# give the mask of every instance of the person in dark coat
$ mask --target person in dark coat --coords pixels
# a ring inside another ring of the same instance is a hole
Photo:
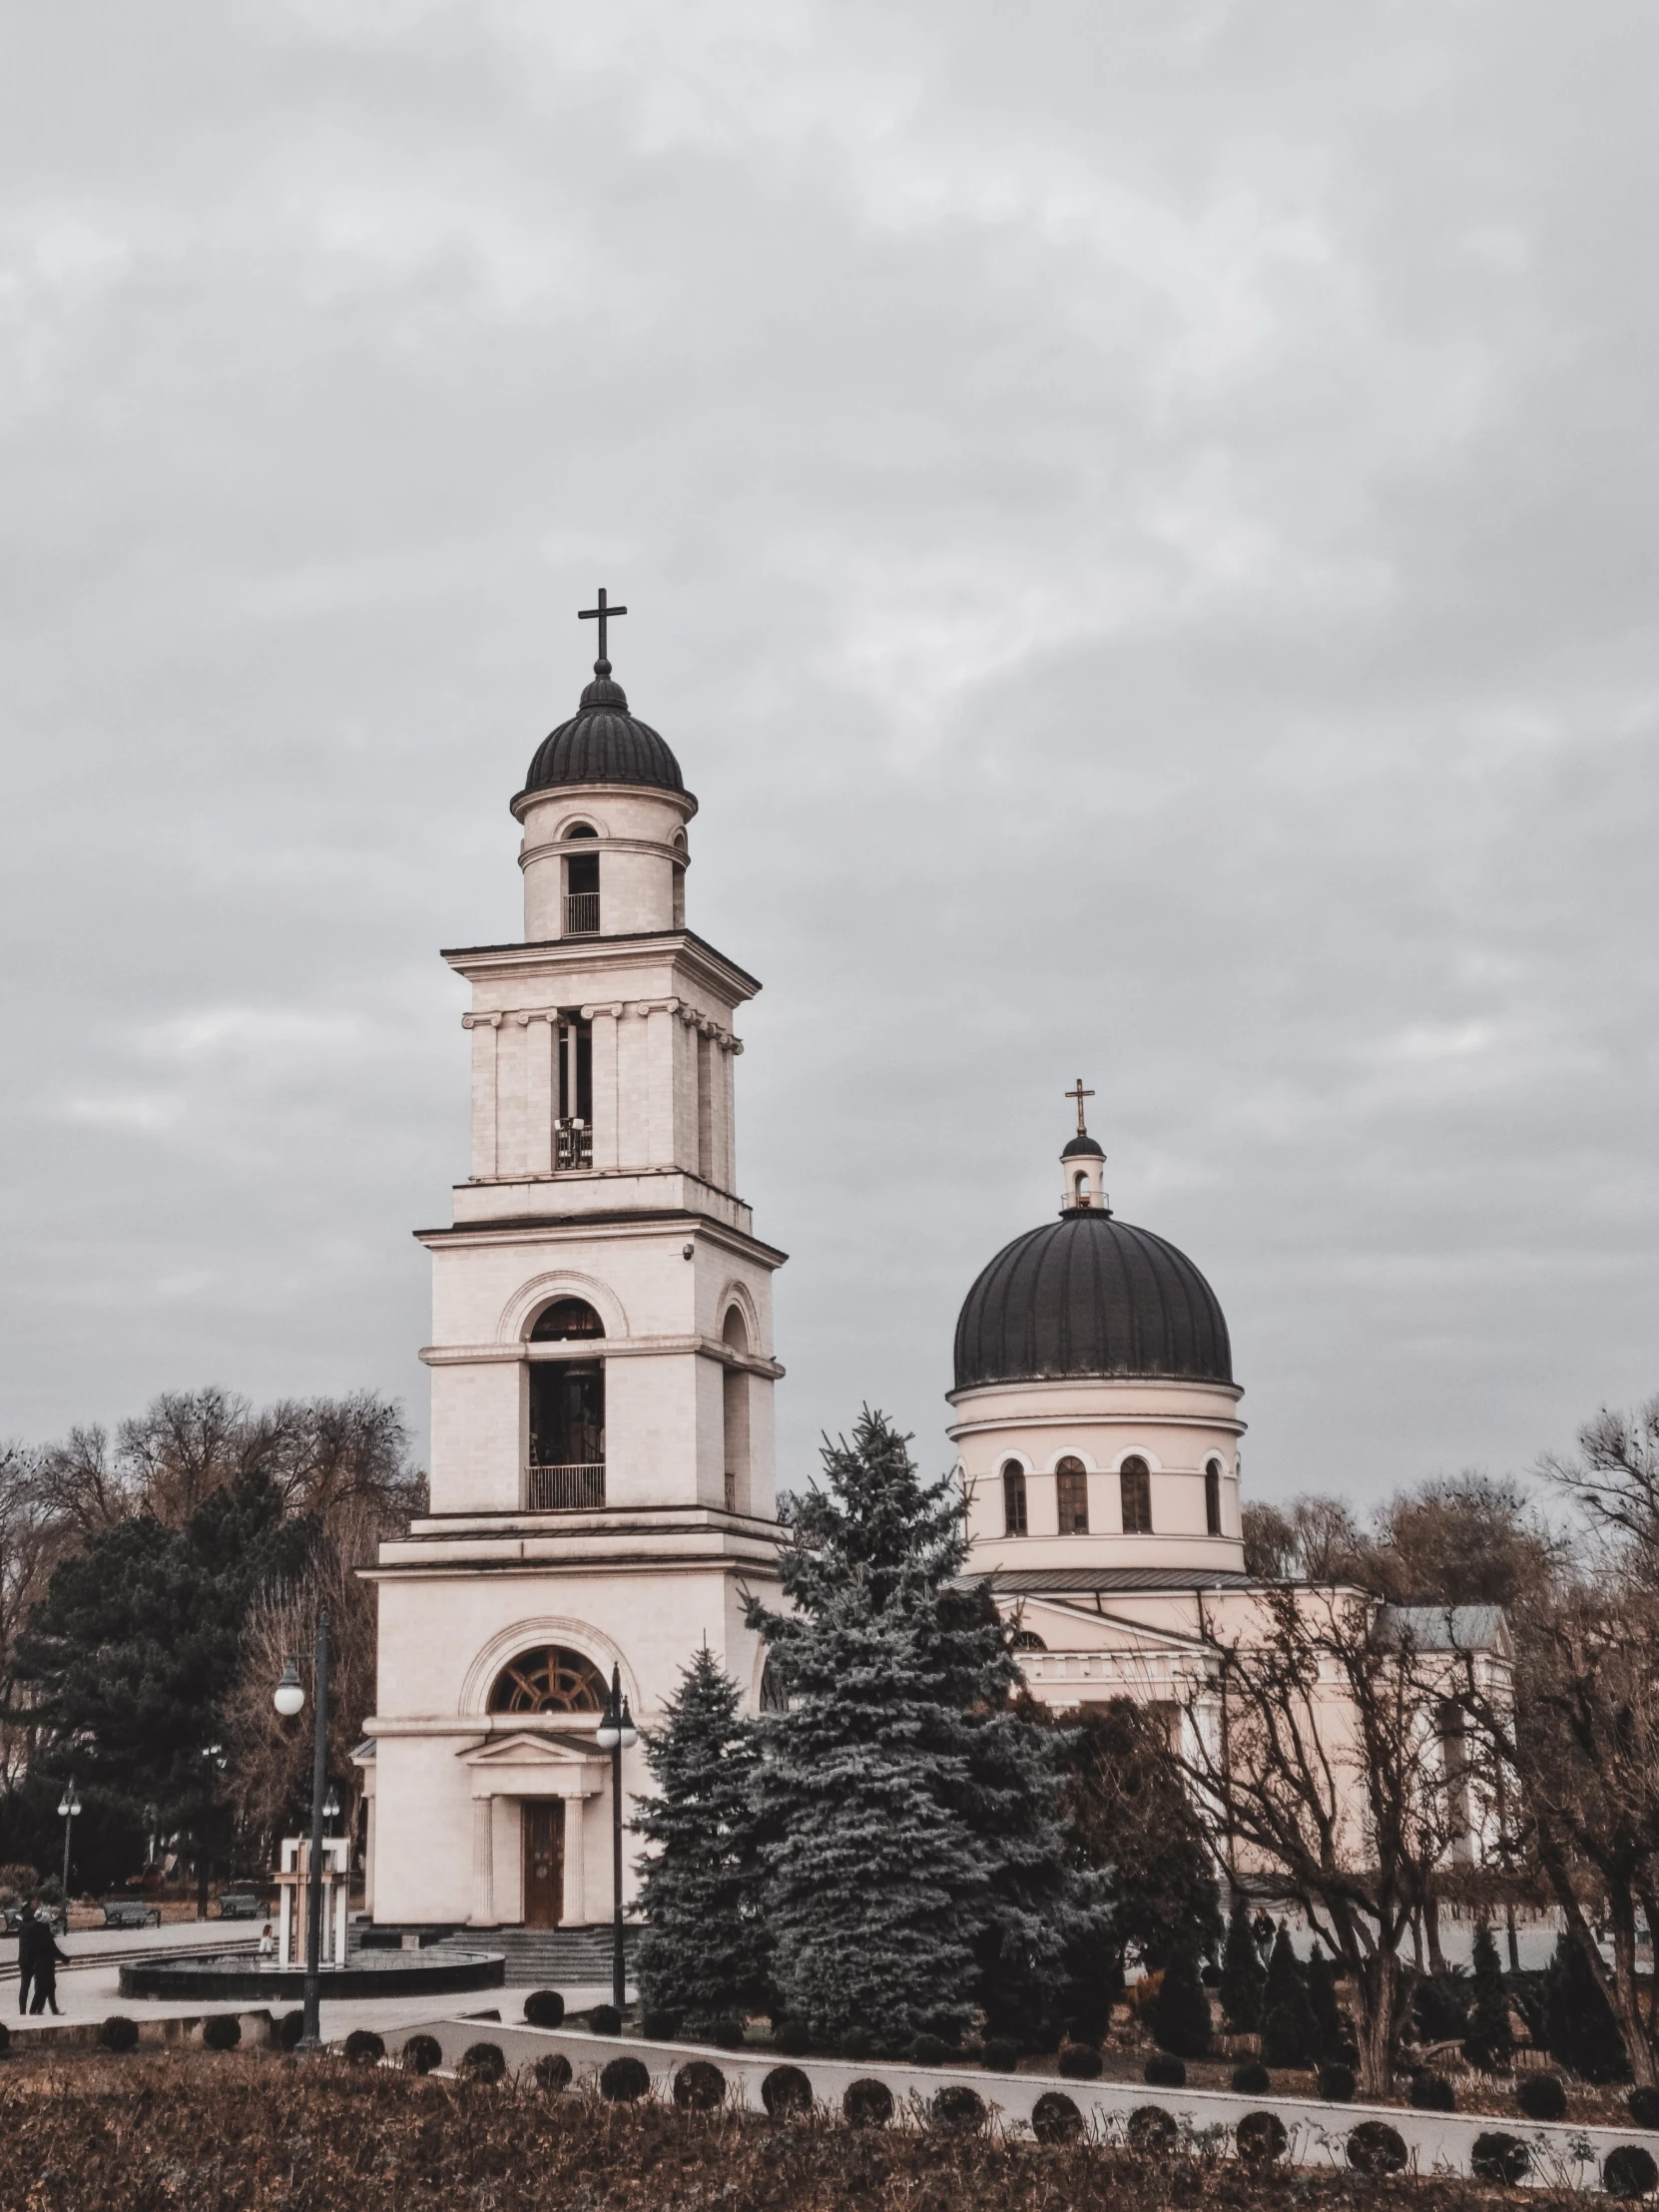
[[[50,1919],[44,1919],[39,1923],[34,1967],[34,1996],[30,2009],[32,2014],[40,2014],[45,2006],[56,2016],[60,2010],[56,2000],[56,1967],[67,1958],[57,1945]]]
[[[43,1931],[32,1906],[26,1903],[22,1909],[18,1938],[18,1956],[20,1983],[19,2014],[27,2013],[37,1965],[39,1942]]]

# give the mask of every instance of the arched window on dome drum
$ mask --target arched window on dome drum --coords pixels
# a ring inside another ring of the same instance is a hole
[[[491,1713],[548,1713],[571,1714],[603,1711],[608,1689],[596,1666],[581,1654],[562,1646],[543,1646],[522,1653],[501,1670],[490,1690],[487,1707]]]
[[[596,850],[591,852],[572,852],[565,856],[565,902],[564,935],[571,936],[598,934],[600,929],[600,856]],[[566,833],[571,838],[593,839],[597,832],[585,826],[576,826]]]
[[[1004,1464],[1001,1472],[1004,1512],[1004,1533],[1009,1536],[1025,1536],[1028,1532],[1028,1512],[1026,1474],[1022,1466],[1015,1460]]]
[[[1133,1455],[1123,1461],[1120,1471],[1121,1520],[1123,1533],[1152,1533],[1150,1484],[1150,1470],[1145,1458]]]
[[[1221,1492],[1222,1470],[1220,1461],[1213,1458],[1207,1462],[1205,1470],[1205,1505],[1207,1535],[1218,1536],[1222,1534],[1221,1508]]]
[[[1088,1484],[1087,1472],[1081,1460],[1071,1455],[1059,1460],[1056,1470],[1058,1529],[1061,1535],[1089,1533]]]

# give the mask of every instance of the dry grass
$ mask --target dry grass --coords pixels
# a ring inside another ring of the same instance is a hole
[[[754,2117],[682,2115],[655,2105],[618,2109],[581,2095],[545,2096],[530,2086],[486,2088],[343,2064],[189,2051],[118,2059],[97,2055],[10,2059],[0,2073],[0,2212],[1162,2212],[1162,2207],[1330,2212],[1474,2212],[1503,2195],[1454,2183],[1364,2180],[1344,2174],[1278,2173],[1255,2179],[1234,2161],[1181,2157],[1166,2163],[1086,2146],[1055,2149],[894,2129],[876,2135],[822,2123],[774,2124]]]

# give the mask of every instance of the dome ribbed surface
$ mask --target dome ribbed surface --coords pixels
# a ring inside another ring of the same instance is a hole
[[[1208,1283],[1189,1259],[1166,1240],[1095,1209],[1077,1209],[1011,1242],[985,1267],[962,1305],[955,1336],[955,1386],[1076,1377],[1143,1377],[1226,1383],[1232,1382],[1230,1342],[1223,1312]]]
[[[609,678],[608,664],[601,664],[605,671],[584,689],[578,714],[551,732],[537,750],[526,778],[525,791],[593,784],[624,784],[684,793],[683,775],[673,753],[659,734],[630,713],[624,689]]]

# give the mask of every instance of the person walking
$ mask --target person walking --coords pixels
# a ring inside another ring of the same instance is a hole
[[[35,1991],[30,2011],[37,2015],[47,2006],[55,2016],[61,2011],[56,2001],[56,1967],[67,1958],[57,1945],[50,1920],[44,1920],[39,1927],[34,1975]]]
[[[41,1929],[32,1905],[25,1903],[21,1912],[18,1938],[18,1954],[20,1991],[19,2014],[27,2014],[35,1974]]]

